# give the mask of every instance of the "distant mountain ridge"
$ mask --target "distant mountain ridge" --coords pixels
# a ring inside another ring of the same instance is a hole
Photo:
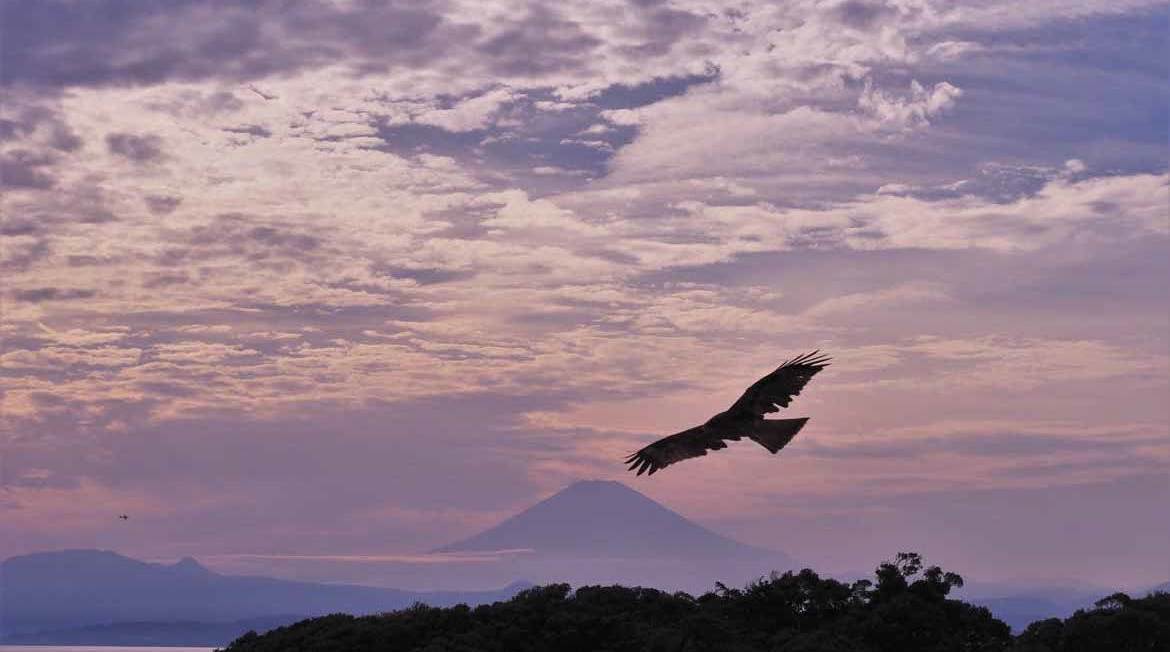
[[[561,491],[490,528],[473,536],[438,548],[435,553],[528,550],[540,555],[625,559],[650,557],[680,559],[719,559],[767,556],[788,558],[783,553],[744,544],[718,534],[689,520],[621,483],[612,481],[586,480],[573,483]]]
[[[1063,587],[1040,587],[1029,589],[1016,589],[1002,590],[996,594],[987,593],[987,588],[965,598],[972,603],[987,607],[998,617],[1008,624],[1016,631],[1022,631],[1029,623],[1048,618],[1067,618],[1079,609],[1090,609],[1099,600],[1116,591],[1107,588]],[[1159,592],[1170,592],[1170,581],[1145,589],[1131,592],[1131,597],[1140,597]]]
[[[306,616],[290,615],[264,617],[228,622],[207,622],[185,621],[163,622],[124,622],[17,634],[0,639],[0,644],[15,645],[87,646],[164,647],[222,647],[250,631],[261,633],[304,620]]]
[[[317,615],[336,612],[371,613],[404,608],[416,602],[446,606],[463,602],[474,604],[506,599],[527,585],[518,583],[495,591],[457,592],[416,592],[356,585],[319,584],[260,577],[220,575],[187,558],[171,565],[141,562],[107,550],[66,550],[13,557],[0,564],[0,636],[114,623],[194,621],[225,622],[292,614]]]
[[[219,575],[189,557],[172,564],[149,564],[108,551],[70,550],[14,557],[0,564],[0,637],[17,635],[28,641],[30,633],[52,631],[59,640],[35,639],[40,642],[76,643],[138,640],[155,644],[195,640],[200,636],[219,636],[226,624],[249,619],[345,612],[359,614],[401,609],[419,601],[436,606],[485,603],[507,598],[528,584],[507,584],[520,577],[539,582],[568,582],[574,585],[622,583],[695,591],[708,590],[717,580],[734,585],[795,565],[785,553],[740,543],[693,522],[619,482],[589,480],[577,482],[487,530],[437,549],[437,553],[477,553],[506,550],[530,551],[518,554],[486,555],[485,562],[414,565],[411,585],[442,585],[508,586],[497,590],[418,592],[358,585],[321,584],[260,577]]]
[[[13,557],[0,564],[0,643],[61,644],[215,645],[249,629],[262,629],[304,617],[336,612],[369,613],[399,609],[421,601],[435,606],[503,600],[532,584],[515,582],[497,590],[423,592],[365,586],[290,581],[263,577],[220,575],[188,557],[173,564],[144,563],[106,550],[66,550]],[[414,565],[429,586],[445,574],[448,586],[502,586],[520,576],[540,583],[567,582],[575,586],[619,583],[698,593],[710,589],[717,580],[733,587],[767,574],[796,567],[786,554],[737,542],[697,524],[619,482],[579,481],[488,529],[435,550],[441,553],[475,553],[517,549],[531,552],[499,555],[499,562]],[[1043,617],[1065,616],[1107,594],[1106,590],[1002,587],[974,583],[965,588],[971,602],[985,605],[1016,628]],[[1170,590],[1170,582],[1148,590]]]

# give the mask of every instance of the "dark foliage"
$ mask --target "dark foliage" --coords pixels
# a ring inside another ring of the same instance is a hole
[[[925,567],[919,554],[905,553],[877,568],[875,581],[864,580],[849,584],[820,577],[811,570],[772,575],[740,589],[717,584],[715,590],[697,597],[645,588],[586,586],[573,591],[565,583],[527,589],[511,600],[478,607],[433,608],[423,605],[392,613],[362,617],[335,615],[308,620],[261,635],[250,633],[228,646],[228,652],[496,652],[917,652],[1055,652],[1091,650],[1164,650],[1170,618],[1170,600],[1165,593],[1136,601],[1120,594],[1103,601],[1095,611],[1079,612],[1064,623],[1056,619],[1035,623],[1014,642],[1008,627],[984,608],[947,598],[952,588],[963,586],[962,577],[935,567]]]
[[[1157,592],[1143,598],[1133,598],[1123,593],[1118,593],[1098,601],[1094,610],[1080,610],[1063,622],[1055,618],[1034,622],[1017,638],[1015,652],[1158,652],[1170,649],[1170,593]]]

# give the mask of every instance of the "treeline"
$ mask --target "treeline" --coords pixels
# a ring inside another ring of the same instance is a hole
[[[260,635],[251,632],[229,645],[228,652],[765,652],[954,652],[1125,652],[1170,650],[1170,594],[1160,593],[1136,600],[1119,593],[1063,621],[1052,619],[1036,622],[1014,639],[1008,626],[984,608],[947,598],[953,588],[962,586],[962,577],[935,566],[925,567],[919,554],[904,553],[878,567],[875,579],[848,584],[820,577],[811,570],[769,576],[741,589],[716,584],[716,590],[697,597],[645,588],[586,586],[573,591],[564,583],[528,589],[508,601],[475,607],[432,608],[424,605],[376,616],[335,615],[312,619]]]

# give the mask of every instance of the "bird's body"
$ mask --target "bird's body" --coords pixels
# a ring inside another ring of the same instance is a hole
[[[718,450],[727,447],[726,441],[737,441],[745,437],[757,442],[774,454],[786,445],[807,422],[808,418],[788,419],[765,419],[766,415],[787,406],[814,375],[826,366],[829,359],[815,351],[786,362],[769,374],[752,385],[729,409],[714,416],[703,424],[661,439],[630,455],[626,460],[631,471],[637,470],[639,476],[647,471],[651,474],[673,463],[707,454],[708,450]]]

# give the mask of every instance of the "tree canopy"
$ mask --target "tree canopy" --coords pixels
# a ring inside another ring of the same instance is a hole
[[[310,619],[260,635],[251,632],[229,645],[227,652],[547,652],[954,652],[1077,652],[1093,650],[1170,650],[1170,593],[1135,600],[1119,593],[1100,602],[1095,610],[1078,612],[1066,621],[1051,619],[1035,623],[1014,640],[1008,626],[985,609],[948,597],[952,589],[963,585],[963,577],[934,566],[927,567],[917,553],[903,553],[876,568],[875,579],[846,583],[822,577],[810,569],[769,575],[739,589],[717,584],[714,590],[699,596],[639,587],[546,585],[528,589],[508,601],[473,608],[463,605],[441,609],[419,604],[403,611],[360,617],[340,614]]]

